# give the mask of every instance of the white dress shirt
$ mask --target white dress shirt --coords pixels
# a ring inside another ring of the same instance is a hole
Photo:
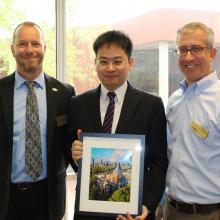
[[[127,88],[127,80],[123,85],[114,91],[116,95],[115,98],[115,105],[113,121],[112,128],[112,133],[115,133],[119,119],[121,112],[122,107],[125,95]],[[109,92],[101,83],[100,105],[100,111],[102,124],[103,124],[105,115],[106,113],[109,102],[109,98],[107,95],[108,91]]]

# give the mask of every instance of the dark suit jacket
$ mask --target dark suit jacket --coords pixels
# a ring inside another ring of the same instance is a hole
[[[139,90],[135,89],[128,82],[128,88],[126,92],[125,97],[116,131],[119,134],[141,134],[146,135],[146,139],[149,145],[149,150],[147,155],[145,155],[144,184],[143,204],[147,206],[149,210],[154,211],[163,193],[165,185],[165,179],[167,167],[167,156],[166,125],[166,121],[164,109],[161,98]],[[71,124],[75,130],[80,129],[85,132],[98,132],[103,133],[103,130],[101,122],[100,109],[100,85],[97,89],[89,91],[81,95],[72,98],[71,105]],[[77,217],[74,219],[89,219],[85,217]]]
[[[64,214],[65,210],[66,190],[65,177],[66,179],[66,167],[68,163],[70,149],[68,149],[66,144],[67,138],[67,133],[66,131],[69,119],[70,99],[75,93],[73,87],[65,85],[55,79],[45,75],[47,108],[47,155],[48,177],[48,192],[49,220],[60,220]],[[12,163],[13,137],[13,107],[14,85],[14,74],[13,74],[0,80],[0,220],[4,220],[7,212],[9,198]],[[60,116],[66,119],[60,120]]]

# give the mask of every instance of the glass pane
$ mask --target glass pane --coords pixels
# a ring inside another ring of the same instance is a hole
[[[15,71],[16,64],[12,55],[10,47],[14,28],[20,23],[26,21],[31,21],[36,23],[41,26],[44,33],[44,38],[46,42],[47,47],[44,62],[44,71],[50,75],[56,77],[56,54],[55,15],[55,0],[46,0],[48,1],[40,0],[36,1],[32,0],[1,0],[0,3],[0,52],[0,77],[10,74]]]
[[[144,45],[138,43],[135,35],[132,35],[133,30],[128,30],[125,28],[121,28],[122,21],[128,20],[144,12],[143,5],[138,5],[133,1],[131,5],[125,0],[118,1],[112,0],[107,7],[103,1],[97,0],[89,1],[91,0],[67,0],[66,4],[67,18],[67,81],[75,86],[77,93],[80,93],[97,86],[99,82],[95,71],[94,60],[94,53],[92,47],[92,45],[97,36],[101,33],[111,29],[120,29],[130,35],[130,36],[134,43],[133,57],[135,58],[135,65],[130,74],[129,80],[136,87],[158,94],[158,48],[152,48],[150,49]]]
[[[199,21],[204,23],[213,28],[215,32],[217,44],[220,42],[220,7],[217,0],[205,1],[200,1],[199,5],[197,1],[187,0],[182,4],[175,0],[152,0],[148,1],[140,0],[113,0],[109,2],[104,2],[100,0],[66,0],[67,22],[67,79],[69,83],[74,84],[78,93],[95,87],[99,82],[96,75],[94,64],[94,54],[92,48],[92,43],[99,34],[110,29],[119,29],[126,32],[131,38],[134,44],[133,56],[135,60],[135,65],[129,76],[129,79],[133,85],[139,88],[155,94],[159,94],[159,51],[158,46],[160,42],[166,42],[169,46],[170,51],[166,51],[169,55],[169,95],[177,88],[180,80],[184,79],[178,68],[176,56],[172,51],[175,47],[176,30],[186,23],[194,21]],[[220,66],[215,60],[214,66],[220,73]]]
[[[184,78],[183,74],[181,72],[178,67],[177,61],[177,57],[175,52],[174,52],[174,47],[176,46],[171,46],[173,49],[171,50],[169,50],[169,96],[178,88],[179,82],[181,82]]]

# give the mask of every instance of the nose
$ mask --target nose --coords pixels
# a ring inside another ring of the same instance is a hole
[[[194,59],[194,55],[192,54],[190,50],[188,50],[187,53],[184,58],[187,59]]]
[[[31,53],[33,51],[33,47],[31,43],[28,43],[26,46],[26,51]]]
[[[115,69],[114,65],[113,64],[111,60],[108,64],[107,69],[109,71],[114,71]]]

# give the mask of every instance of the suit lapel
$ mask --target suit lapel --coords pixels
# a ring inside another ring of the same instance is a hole
[[[3,105],[3,110],[5,118],[7,132],[8,134],[9,142],[10,146],[12,146],[13,140],[13,106],[14,88],[14,84],[15,74],[13,74],[9,76],[2,82],[2,92],[3,90],[6,95],[4,95],[1,96]],[[3,94],[3,92],[1,93]]]
[[[91,95],[88,99],[87,104],[87,108],[89,112],[89,117],[91,120],[92,128],[97,132],[103,132],[102,123],[101,123],[100,106],[100,92],[101,86],[98,87],[98,88],[92,91]]]
[[[53,135],[55,126],[54,123],[56,123],[56,117],[57,101],[57,96],[59,92],[59,90],[58,86],[54,80],[53,82],[53,79],[45,74],[46,91],[47,105],[47,148],[49,151],[49,147],[50,148]]]
[[[134,89],[128,82],[128,87],[126,92],[122,108],[118,123],[116,130],[116,133],[126,133],[127,129],[128,130],[130,122],[131,121],[133,117],[135,117],[137,107],[140,100],[140,96],[139,95],[138,90]]]

